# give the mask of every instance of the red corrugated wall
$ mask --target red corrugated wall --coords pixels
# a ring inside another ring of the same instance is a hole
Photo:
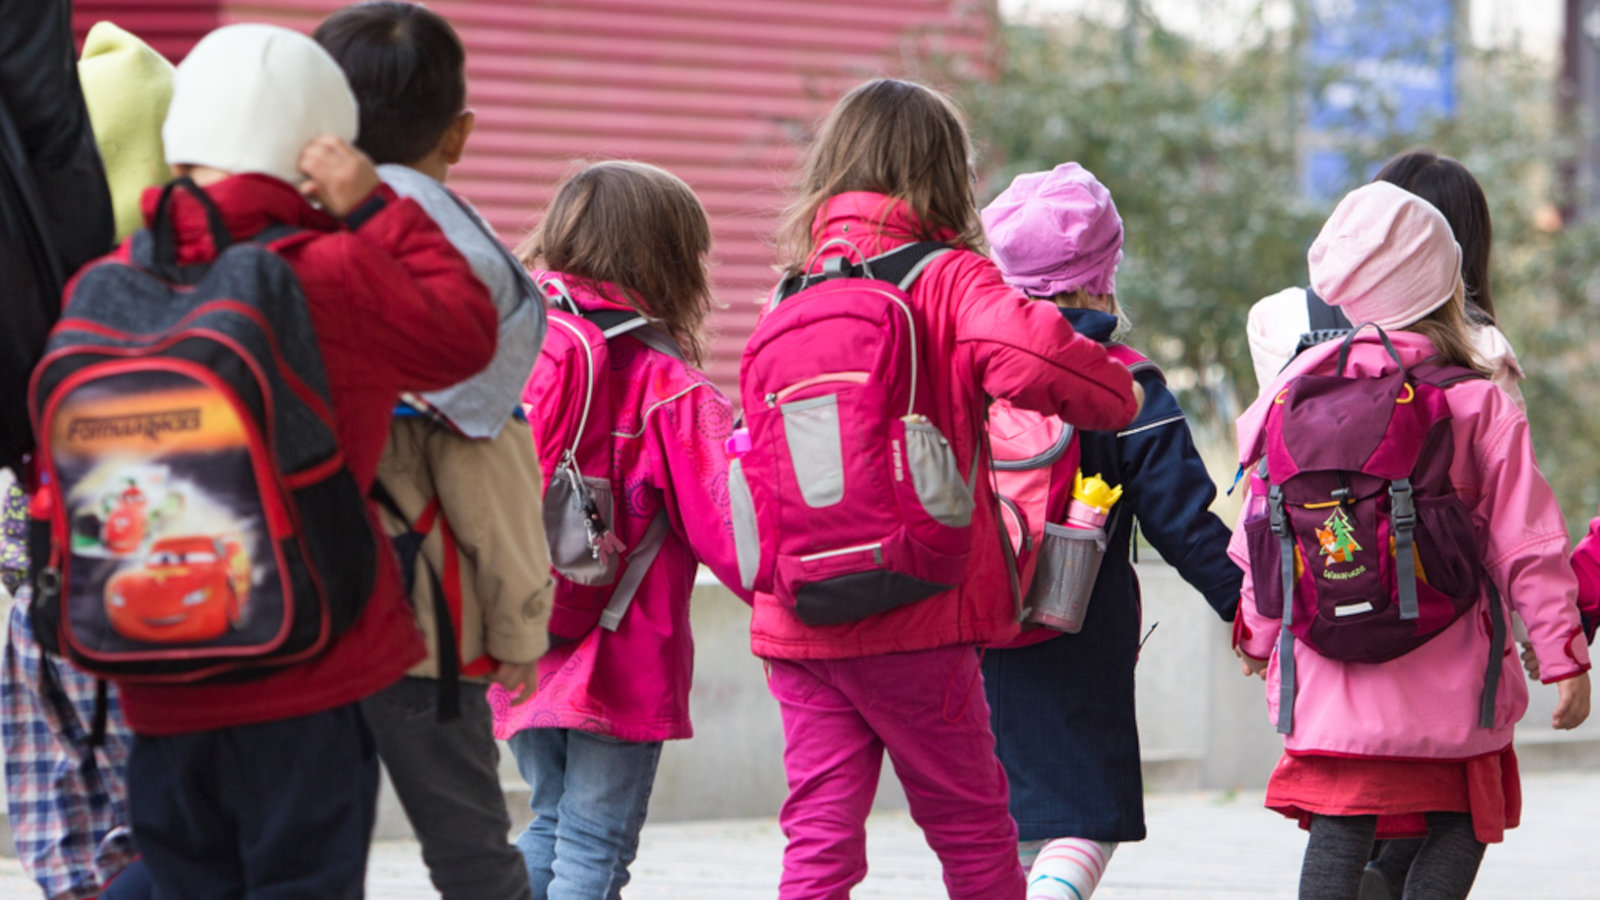
[[[905,72],[908,65],[937,56],[981,61],[992,26],[996,0],[533,0],[440,0],[429,5],[452,21],[468,48],[469,102],[477,113],[477,127],[462,166],[452,172],[452,185],[475,203],[509,242],[518,239],[534,222],[559,181],[588,159],[633,158],[658,164],[681,176],[698,192],[710,214],[714,231],[713,276],[721,309],[712,321],[717,335],[706,369],[734,398],[739,353],[753,324],[759,299],[773,283],[771,235],[806,134],[842,91],[866,77]],[[307,30],[341,3],[324,0],[277,0],[251,3],[226,0],[102,0],[78,5],[78,19],[113,18],[137,33],[156,35],[159,48],[175,58],[216,22],[267,21]]]

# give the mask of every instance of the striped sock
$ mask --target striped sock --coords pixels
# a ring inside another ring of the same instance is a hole
[[[1116,845],[1079,838],[1063,838],[1051,842],[1042,850],[1029,873],[1027,900],[1088,900],[1097,886]]]

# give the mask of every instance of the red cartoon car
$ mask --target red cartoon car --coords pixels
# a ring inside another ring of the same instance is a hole
[[[250,564],[240,544],[203,535],[162,538],[152,545],[142,567],[116,574],[106,586],[105,606],[111,627],[124,638],[151,643],[194,643],[216,639],[241,622],[250,584]]]

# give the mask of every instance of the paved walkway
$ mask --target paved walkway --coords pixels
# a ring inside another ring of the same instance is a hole
[[[1149,841],[1119,848],[1095,900],[1222,900],[1226,898],[1293,900],[1304,836],[1293,825],[1259,806],[1259,794],[1200,793],[1151,795],[1148,799]],[[1490,847],[1473,896],[1474,900],[1600,900],[1600,772],[1530,774],[1524,779],[1526,825],[1509,833],[1506,843]],[[647,826],[626,900],[766,900],[775,896],[783,840],[773,820],[716,821]],[[902,814],[877,815],[868,826],[872,874],[852,895],[859,900],[935,900],[943,896],[937,863],[908,818]],[[413,842],[379,842],[373,849],[369,881],[370,900],[436,900]],[[33,896],[15,860],[0,858],[0,898],[18,900]]]

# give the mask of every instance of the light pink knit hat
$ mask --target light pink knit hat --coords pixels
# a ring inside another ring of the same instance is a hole
[[[1123,226],[1109,191],[1086,169],[1074,162],[1065,163],[1050,171],[1022,174],[980,213],[996,264],[1007,282],[1030,296],[1045,297],[1080,288],[1097,295],[1113,294],[1115,270],[1122,257]]]
[[[1379,181],[1354,190],[1341,201],[1308,251],[1311,286],[1329,305],[1342,308],[1353,324],[1373,323],[1385,329],[1402,328],[1420,320],[1452,299],[1460,279],[1461,251],[1444,216],[1424,199],[1391,183]]]

